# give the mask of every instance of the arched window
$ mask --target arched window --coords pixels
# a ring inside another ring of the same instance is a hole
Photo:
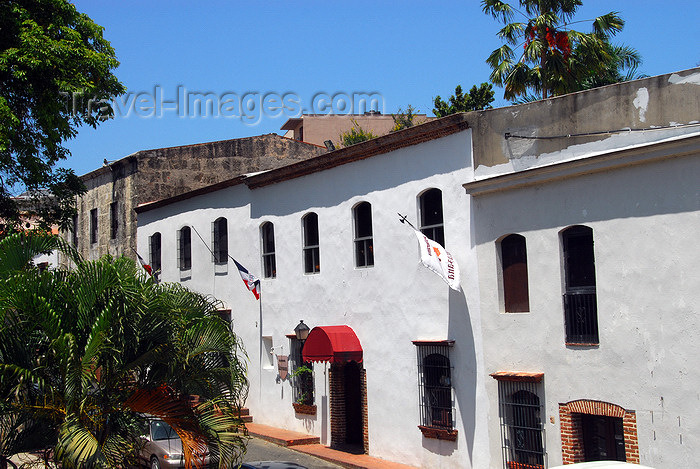
[[[599,344],[597,313],[595,270],[593,235],[593,230],[589,227],[577,225],[566,229],[561,234],[565,283],[564,304],[566,328],[566,342],[581,344]]]
[[[372,215],[371,204],[367,202],[362,202],[353,207],[354,231],[354,236],[355,258],[356,267],[369,267],[374,265],[373,242]]]
[[[419,198],[420,216],[420,231],[429,238],[445,247],[443,217],[442,194],[439,189],[429,189],[422,193]]]
[[[155,232],[149,239],[149,259],[153,274],[156,275],[161,269],[161,233]]]
[[[188,225],[178,231],[178,266],[180,271],[190,270],[192,265],[191,260],[191,229]]]
[[[304,273],[320,273],[320,256],[319,241],[318,218],[316,213],[311,212],[304,216],[302,220],[302,226],[304,269]]]
[[[528,274],[527,267],[526,241],[523,236],[516,234],[511,234],[502,239],[500,243],[500,253],[504,308],[505,312],[529,312]]]
[[[228,247],[227,224],[227,218],[221,217],[212,222],[213,257],[214,263],[219,265],[228,263]]]
[[[261,240],[262,252],[263,274],[264,278],[276,278],[276,263],[275,250],[274,225],[270,222],[266,222],[261,225]]]

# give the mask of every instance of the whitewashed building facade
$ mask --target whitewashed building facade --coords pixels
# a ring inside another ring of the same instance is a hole
[[[451,116],[275,170],[249,175],[138,208],[138,249],[167,280],[222,299],[249,354],[250,393],[247,404],[258,423],[315,434],[328,446],[359,448],[373,456],[427,468],[536,468],[608,455],[658,467],[684,467],[698,449],[697,374],[693,368],[700,283],[693,270],[700,260],[693,241],[700,229],[699,161],[700,71],[692,70],[525,105]],[[443,244],[460,265],[462,292],[450,290],[440,278],[420,265],[414,231],[399,222],[398,212]],[[313,329],[305,346],[314,379],[280,373],[276,357],[290,356],[290,372],[303,364],[294,330],[301,320]],[[260,301],[244,288],[233,258],[262,280]]]

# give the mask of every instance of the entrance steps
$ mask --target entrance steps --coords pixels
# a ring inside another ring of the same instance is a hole
[[[253,421],[253,417],[250,413],[248,408],[246,407],[241,407],[240,409],[240,413],[239,415],[243,422],[248,423],[252,422]]]
[[[292,446],[314,444],[320,444],[320,438],[308,435],[303,433],[280,429],[252,422],[245,424],[249,435],[283,446]]]
[[[265,440],[282,446],[286,446],[295,451],[301,452],[333,463],[347,469],[416,469],[415,467],[399,463],[391,462],[364,454],[353,454],[328,447],[320,444],[320,438],[297,432],[275,428],[270,426],[249,422],[246,426],[250,436]]]

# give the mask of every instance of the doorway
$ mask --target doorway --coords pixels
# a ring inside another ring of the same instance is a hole
[[[581,414],[581,421],[583,434],[584,452],[585,461],[594,461],[609,460],[626,461],[623,425],[622,418],[585,414]]]
[[[357,454],[368,453],[366,378],[365,371],[361,364],[354,361],[343,363],[332,363],[330,370],[329,377],[331,417],[331,446],[340,450]]]

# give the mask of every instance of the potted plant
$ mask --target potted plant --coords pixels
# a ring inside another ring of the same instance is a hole
[[[313,392],[313,371],[307,364],[303,364],[295,369],[291,376],[294,378],[294,384],[296,389],[297,397],[293,405],[294,408],[297,413],[315,415],[316,413],[316,406],[314,405]]]

